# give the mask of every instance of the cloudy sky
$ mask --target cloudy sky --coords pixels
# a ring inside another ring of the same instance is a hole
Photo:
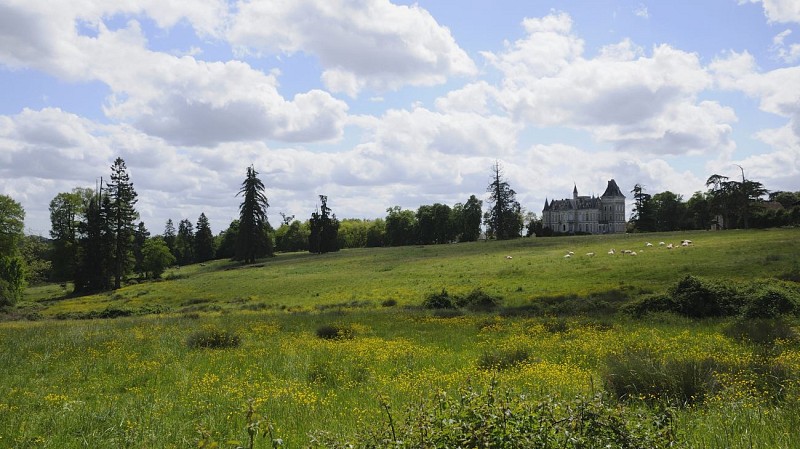
[[[162,233],[166,219],[195,221],[205,211],[216,234],[239,214],[237,193],[247,166],[253,164],[267,188],[270,221],[277,226],[281,212],[306,219],[314,209],[318,194],[328,195],[330,208],[341,218],[377,218],[393,205],[414,209],[423,204],[464,202],[472,193],[484,198],[492,163],[499,159],[524,208],[540,214],[544,199],[570,197],[574,182],[582,194],[601,194],[611,177],[628,193],[636,182],[652,193],[668,190],[690,197],[712,173],[740,177],[738,164],[770,190],[800,190],[800,2],[794,0],[615,1],[421,0],[413,2],[378,0],[47,0],[0,0],[0,191],[24,204],[28,233],[48,235],[48,204],[55,195],[79,186],[93,187],[118,155],[125,160],[139,198],[138,211],[152,233]]]

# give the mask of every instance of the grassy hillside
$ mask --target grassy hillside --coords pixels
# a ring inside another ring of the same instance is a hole
[[[70,299],[59,286],[31,288],[25,302],[10,315],[41,319],[0,322],[0,447],[74,448],[81,447],[247,447],[268,448],[278,438],[284,447],[342,447],[347,440],[362,448],[369,438],[403,439],[406,445],[384,444],[376,447],[419,447],[423,435],[458,438],[459,429],[482,429],[492,435],[548,435],[554,447],[593,447],[602,436],[616,439],[609,447],[661,447],[666,440],[678,447],[739,448],[800,448],[800,342],[797,337],[797,317],[757,322],[728,319],[691,320],[661,313],[645,318],[587,313],[557,317],[513,312],[539,303],[579,305],[596,296],[629,300],[647,292],[662,292],[688,274],[729,284],[797,275],[800,270],[800,230],[573,237],[421,247],[352,250],[328,255],[286,254],[246,267],[223,261],[171,270],[168,280],[132,285],[107,294]],[[456,294],[478,289],[505,297],[504,313],[440,312],[416,308],[426,295],[444,288]],[[50,320],[127,312],[144,314],[114,319]],[[695,245],[671,250],[657,246],[658,241],[677,243],[688,237]],[[609,248],[637,250],[638,256],[607,255]],[[759,343],[740,335],[762,338]]]
[[[660,292],[687,274],[734,281],[771,277],[800,268],[800,230],[790,230],[666,233],[655,234],[526,239],[502,242],[480,242],[450,245],[347,250],[321,256],[304,253],[284,254],[246,267],[225,260],[168,271],[163,282],[132,285],[113,292],[77,298],[66,298],[63,289],[54,286],[30,289],[25,309],[46,316],[119,308],[132,310],[193,311],[201,310],[274,309],[307,310],[339,305],[377,305],[392,298],[402,305],[419,304],[426,294],[444,289],[461,294],[479,288],[491,294],[502,296],[508,305],[524,305],[543,297],[570,295],[584,296],[622,288],[634,292]],[[683,238],[692,240],[694,245],[670,250],[657,245],[661,241],[678,245]],[[626,249],[637,251],[636,257],[620,255]],[[606,254],[612,247],[618,251],[614,257]],[[570,250],[576,254],[570,258],[563,258]],[[656,246],[644,247],[649,240]]]

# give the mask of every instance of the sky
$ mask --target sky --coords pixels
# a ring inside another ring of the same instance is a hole
[[[557,1],[421,0],[414,2],[378,0],[0,0],[0,192],[20,202],[26,211],[26,232],[46,236],[50,228],[48,204],[58,193],[107,181],[113,161],[122,156],[138,196],[137,209],[151,234],[162,234],[167,219],[196,221],[205,212],[216,234],[238,217],[238,191],[250,164],[258,171],[269,199],[268,217],[275,227],[284,213],[305,221],[314,211],[322,194],[338,218],[380,218],[393,206],[416,210],[421,204],[462,204],[473,194],[485,200],[493,163],[498,160],[522,207],[540,215],[545,199],[569,198],[575,185],[581,195],[601,195],[611,178],[627,193],[638,183],[650,194],[670,190],[688,199],[713,174],[757,180],[770,190],[800,191],[800,3],[796,0]]]

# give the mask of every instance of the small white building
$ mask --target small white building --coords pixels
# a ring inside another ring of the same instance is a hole
[[[542,214],[542,222],[543,228],[551,228],[554,232],[571,234],[580,232],[596,234],[621,233],[626,232],[625,203],[625,198],[615,181],[611,179],[608,183],[606,190],[600,197],[591,196],[579,196],[576,185],[573,191],[573,199],[554,200],[550,202],[546,199]]]

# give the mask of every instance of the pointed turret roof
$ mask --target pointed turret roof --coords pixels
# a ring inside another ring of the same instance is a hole
[[[614,179],[608,180],[608,185],[606,191],[602,194],[601,198],[614,196],[626,198],[625,197],[616,183]]]

